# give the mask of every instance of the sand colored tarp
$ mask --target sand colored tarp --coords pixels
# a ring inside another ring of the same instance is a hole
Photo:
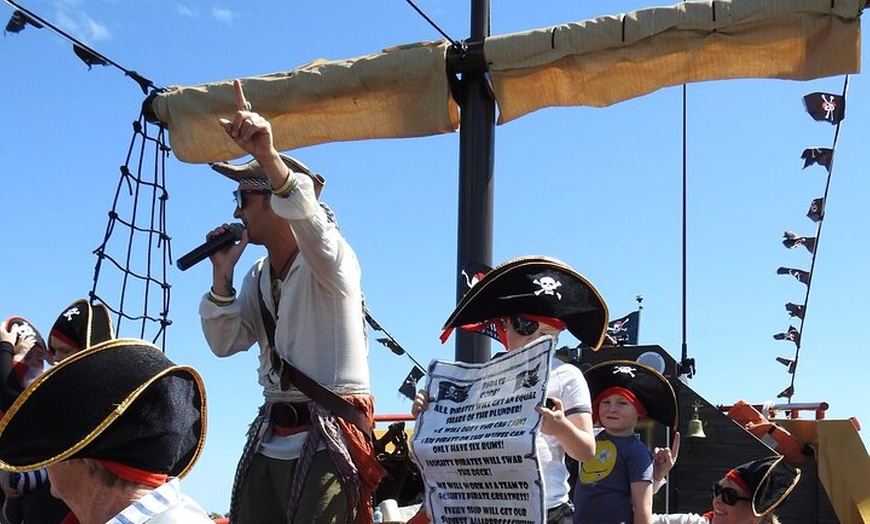
[[[254,110],[270,119],[275,133],[275,145],[281,151],[327,142],[379,138],[415,137],[455,131],[459,123],[458,107],[451,99],[445,68],[447,43],[438,42],[417,44],[389,49],[379,54],[339,61],[316,61],[292,71],[242,79],[244,91]],[[158,118],[168,126],[171,147],[179,160],[193,163],[223,161],[244,155],[217,123],[218,117],[231,118],[236,109],[232,79],[225,81],[190,87],[174,87],[156,98],[151,107]]]
[[[702,81],[741,78],[807,79],[857,72],[860,66],[860,41],[858,17],[866,0],[770,0],[758,1],[731,0],[680,4],[673,7],[643,9],[624,15],[601,17],[593,20],[489,38],[484,49],[500,113],[499,122],[504,123],[543,107],[583,105],[601,107],[646,94],[663,87]]]
[[[851,420],[778,420],[777,422],[798,438],[815,448],[818,466],[819,478],[835,511],[840,524],[870,524],[870,458],[858,433]]]
[[[668,86],[701,81],[740,78],[806,79],[857,72],[860,64],[860,12],[867,0],[721,0],[639,10],[626,14],[488,38],[483,48],[502,124],[543,107],[579,105],[606,106]],[[340,61],[317,61],[293,71],[243,79],[245,91],[255,110],[272,120],[278,149],[284,150],[333,141],[423,136],[454,131],[459,126],[458,107],[450,97],[446,63],[447,42],[408,45],[368,56]],[[230,81],[188,87],[178,87],[159,95],[151,105],[158,118],[168,125],[171,146],[179,159],[189,162],[213,162],[239,157],[242,153],[214,122],[236,110]]]

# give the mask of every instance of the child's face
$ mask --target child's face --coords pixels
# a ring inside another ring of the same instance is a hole
[[[635,428],[639,419],[638,411],[631,402],[623,396],[619,394],[612,394],[602,399],[598,407],[598,415],[600,423],[610,434],[620,436],[633,434]]]

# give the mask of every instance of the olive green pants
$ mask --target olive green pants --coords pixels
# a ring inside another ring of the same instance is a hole
[[[277,460],[256,453],[248,469],[247,477],[240,493],[238,521],[232,524],[286,524],[287,509],[297,461]],[[334,466],[326,450],[316,452],[307,474],[294,523],[316,524],[341,523],[346,522],[347,498],[343,492]]]

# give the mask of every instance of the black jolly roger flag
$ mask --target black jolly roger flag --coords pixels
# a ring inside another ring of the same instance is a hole
[[[819,222],[823,219],[824,215],[824,197],[820,197],[813,200],[807,213],[807,217],[811,219],[814,222]]]
[[[816,241],[816,237],[805,237],[797,235],[791,231],[785,231],[784,234],[783,245],[789,249],[793,249],[801,245],[805,246],[810,253],[815,253]]]
[[[845,118],[845,96],[827,93],[815,92],[804,96],[803,101],[806,110],[815,121],[825,121],[833,124],[837,124]]]
[[[786,388],[777,395],[777,398],[784,398],[791,399],[791,398],[794,394],[794,388],[793,386],[789,386]]]
[[[804,319],[804,311],[805,309],[803,305],[799,305],[790,302],[785,305],[785,308],[791,317],[796,317],[800,319]]]
[[[463,403],[467,398],[471,385],[460,385],[453,382],[444,380],[438,384],[438,392],[436,401],[449,400],[456,403]]]
[[[797,329],[790,325],[788,331],[783,333],[778,333],[772,336],[775,340],[788,340],[794,342],[798,347],[800,344],[800,333]]]
[[[398,391],[407,398],[413,401],[417,391],[417,386],[419,379],[423,377],[425,374],[424,370],[415,365],[411,370]]]
[[[638,345],[639,324],[640,312],[635,311],[625,316],[609,322],[606,333],[616,341],[617,345]]]
[[[827,148],[809,148],[804,150],[801,156],[804,160],[804,169],[814,164],[817,164],[823,167],[830,172],[833,155],[833,149]]]
[[[809,272],[803,270],[791,268],[781,267],[776,270],[777,274],[785,275],[786,274],[794,276],[797,280],[804,284],[808,285],[810,280],[810,276]]]

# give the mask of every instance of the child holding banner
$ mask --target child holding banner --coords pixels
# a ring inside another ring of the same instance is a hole
[[[517,350],[546,335],[556,338],[565,328],[584,344],[597,348],[602,342],[607,324],[607,307],[597,290],[584,278],[563,262],[547,257],[520,257],[506,262],[490,271],[465,294],[445,324],[442,343],[456,327],[486,334],[500,341],[508,351]],[[564,463],[565,453],[580,461],[592,458],[595,446],[592,430],[591,399],[587,384],[578,368],[553,357],[546,389],[546,404],[536,408],[542,419],[536,445],[546,496],[547,524],[571,524],[573,509],[568,492],[568,473]],[[417,416],[429,406],[427,391],[419,391],[412,407],[412,414]]]
[[[638,420],[646,416],[671,428],[676,428],[677,407],[675,394],[667,379],[653,369],[633,361],[609,361],[592,367],[584,373],[593,397],[593,419],[604,428],[596,437],[596,452],[594,457],[582,463],[574,493],[575,512],[573,524],[650,524],[652,520],[653,472],[654,466],[651,452],[635,433]]]

